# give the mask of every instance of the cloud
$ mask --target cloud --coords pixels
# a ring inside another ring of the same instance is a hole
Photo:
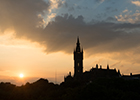
[[[56,8],[61,7],[65,2],[66,1],[60,0],[50,0],[52,4],[53,7]]]
[[[140,6],[140,1],[131,1],[131,3],[137,5],[135,6]]]
[[[139,28],[140,24],[136,22],[138,22],[139,17],[139,13],[138,11],[131,15],[127,15],[127,17],[123,16],[117,16],[116,19],[120,21],[124,19],[123,23],[119,23],[103,21],[99,21],[87,23],[84,21],[84,17],[81,15],[77,17],[75,17],[72,15],[64,14],[59,16],[54,13],[51,14],[49,9],[51,9],[51,3],[49,2],[44,2],[44,0],[26,0],[22,1],[14,0],[5,0],[7,1],[2,1],[0,4],[0,26],[2,31],[4,31],[9,28],[13,29],[17,38],[22,38],[27,39],[33,42],[37,42],[46,48],[44,52],[49,53],[61,51],[71,54],[75,48],[76,38],[78,35],[80,38],[81,43],[81,47],[83,47],[90,55],[106,53],[110,53],[111,54],[121,52],[119,53],[123,54],[125,58],[129,52],[134,53],[132,48],[136,48],[140,50],[139,46],[140,44],[140,37],[139,30],[133,30]],[[46,13],[48,18],[53,18],[55,19],[51,21],[45,26],[47,27],[43,27],[44,23],[44,17]],[[135,16],[135,23],[130,23],[131,22],[127,20]],[[119,56],[121,57],[124,58],[120,55],[118,56],[114,55],[114,59],[119,59]],[[115,21],[115,18],[112,17],[108,17],[108,20],[112,20]],[[126,11],[123,13],[127,13]],[[128,23],[124,23],[127,21]],[[138,63],[138,60],[134,60],[137,61]],[[132,58],[131,61],[133,60]]]
[[[138,10],[135,11],[135,13],[132,13],[132,11],[127,11],[129,10],[125,9],[122,14],[118,15],[120,16],[115,16],[116,19],[120,22],[133,23],[133,24],[136,23],[140,23],[140,14]]]
[[[27,0],[22,1],[16,0],[13,1],[9,0],[4,1],[6,0],[2,1],[1,0],[0,7],[0,26],[2,31],[6,30],[7,29],[13,29],[18,37],[28,36],[27,35],[27,33],[37,31],[36,27],[42,25],[42,23],[44,23],[43,17],[40,16],[44,16],[48,11],[50,6],[50,4],[48,1],[47,3],[42,0],[29,0],[31,1]]]
[[[47,39],[44,42],[44,45],[46,45],[46,52],[52,52],[63,51],[68,53],[72,53],[75,46],[77,36],[80,36],[81,46],[85,48],[83,49],[86,50],[86,55],[92,55],[97,54],[110,53],[110,58],[114,59],[131,61],[137,63],[138,63],[138,60],[134,60],[133,58],[135,58],[136,55],[132,55],[135,51],[136,49],[139,50],[140,50],[139,46],[140,44],[140,39],[139,41],[140,36],[139,31],[132,31],[128,32],[128,28],[129,30],[134,29],[140,27],[140,24],[120,23],[99,22],[98,22],[91,24],[89,24],[84,22],[84,18],[81,16],[74,18],[71,14],[70,16],[66,14],[67,15],[61,16],[56,16],[55,20],[49,23],[47,27],[45,29],[43,34],[46,33],[44,36],[44,39],[42,38],[44,40]],[[126,59],[130,57],[132,57],[131,59]],[[119,55],[116,55],[116,53],[119,53]]]
[[[51,12],[53,11],[51,10],[57,9],[62,6],[63,6],[64,3],[65,5],[65,1],[59,0],[50,0],[51,6],[49,10]]]
[[[54,17],[55,19],[56,13],[52,13],[52,12],[49,14],[48,15],[45,22],[45,24],[46,22],[45,27]]]
[[[126,9],[122,12],[124,13],[128,12],[128,9]]]
[[[135,35],[138,35],[139,37],[139,34],[128,34],[124,31],[116,31],[114,30],[120,29],[123,25],[126,26],[128,25],[126,24],[117,24],[104,22],[100,22],[93,24],[88,24],[83,21],[83,17],[81,16],[80,16],[77,18],[75,18],[72,16],[65,15],[64,17],[58,16],[57,16],[55,20],[46,27],[46,30],[50,31],[51,35],[54,33],[54,37],[56,32],[52,32],[48,27],[51,27],[51,29],[56,29],[57,31],[58,36],[56,37],[60,36],[59,38],[64,36],[67,35],[73,36],[74,34],[75,38],[77,35],[81,35],[79,36],[85,40],[83,41],[87,43],[83,44],[87,46],[84,47],[88,48],[98,46],[104,44],[102,45],[108,44],[108,47],[109,45],[111,49],[111,44],[112,44],[113,47],[115,47],[115,44],[116,44],[116,48],[112,49],[115,51],[123,48],[123,45],[122,48],[117,48],[119,45],[122,46],[118,43],[121,42],[121,41],[125,43],[124,44],[128,42],[130,38],[131,39],[136,39]],[[104,51],[105,51],[106,46],[103,50]],[[132,23],[130,27],[134,26],[132,25]],[[58,38],[54,40],[59,40]],[[118,39],[120,39],[120,41],[118,42]],[[115,43],[114,45],[113,43],[114,42]],[[102,50],[98,50],[101,51],[103,51]],[[111,43],[109,42],[113,42],[112,43]],[[127,39],[126,37],[127,35]],[[69,38],[71,38],[70,36]],[[125,47],[124,48],[125,50]]]

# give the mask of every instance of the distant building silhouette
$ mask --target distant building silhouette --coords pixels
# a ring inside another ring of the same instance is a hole
[[[83,81],[87,82],[92,81],[97,78],[106,77],[106,78],[117,77],[121,77],[120,70],[116,71],[116,69],[110,69],[108,64],[107,63],[107,67],[106,69],[102,69],[102,68],[101,64],[99,69],[98,64],[96,64],[96,66],[91,68],[89,71],[87,71],[83,72],[83,49],[81,49],[80,44],[79,37],[77,38],[76,49],[74,51],[74,76],[71,76],[71,71],[65,78],[64,76],[64,80],[65,82],[75,80]]]
[[[74,50],[74,78],[78,79],[82,77],[83,71],[83,50],[81,50],[79,40],[79,38],[77,38],[77,41],[76,50]]]
[[[121,77],[126,80],[128,80],[139,79],[140,81],[140,74],[134,74],[133,76],[131,72],[130,75],[122,75]]]

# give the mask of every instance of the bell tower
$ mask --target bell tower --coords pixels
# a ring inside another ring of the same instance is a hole
[[[78,36],[76,46],[76,50],[74,50],[74,76],[76,79],[80,79],[82,77],[83,71],[83,48],[81,51],[80,45],[79,38]]]

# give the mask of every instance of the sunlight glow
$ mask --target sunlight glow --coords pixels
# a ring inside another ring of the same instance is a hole
[[[22,78],[24,77],[24,74],[20,73],[22,74],[19,74],[19,77]]]

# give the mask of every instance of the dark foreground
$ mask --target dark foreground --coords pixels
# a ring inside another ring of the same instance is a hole
[[[18,87],[9,83],[0,83],[0,100],[140,100],[140,80],[124,80],[120,78],[116,79],[99,79],[89,83],[83,83],[75,81],[76,82],[61,83],[60,85],[56,85],[52,83],[49,83],[48,80],[42,79],[39,80],[33,83],[27,83],[26,85]]]

